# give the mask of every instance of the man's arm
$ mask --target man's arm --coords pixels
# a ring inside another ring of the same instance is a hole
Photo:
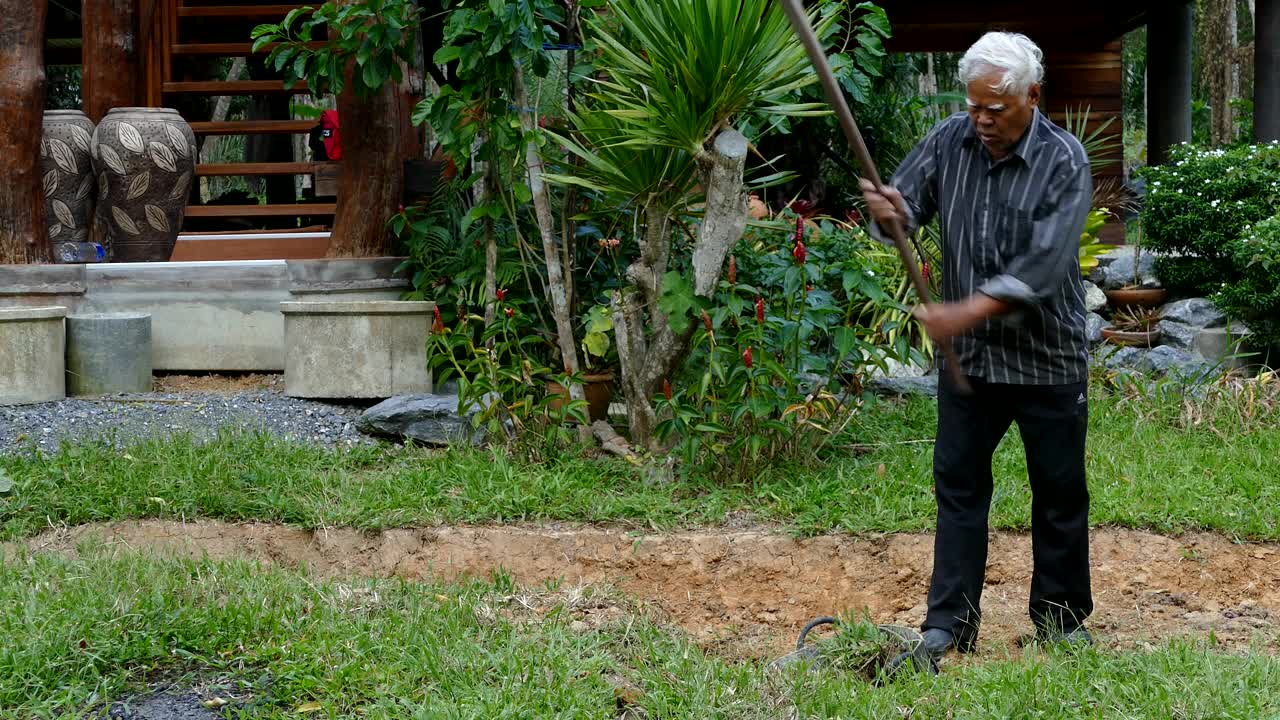
[[[911,151],[898,168],[884,193],[878,193],[869,180],[861,179],[861,187],[871,216],[875,222],[870,224],[869,231],[873,238],[886,245],[893,245],[892,237],[881,224],[895,217],[902,223],[908,236],[913,235],[920,226],[929,222],[936,210],[938,159],[937,153],[939,137],[948,125],[945,121],[937,127]]]

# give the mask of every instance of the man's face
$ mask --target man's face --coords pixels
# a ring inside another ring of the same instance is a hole
[[[1031,121],[1040,97],[1040,86],[1034,83],[1025,94],[999,94],[992,88],[1002,80],[1002,73],[997,71],[971,81],[967,87],[967,102],[969,114],[978,136],[994,158],[999,159],[1008,154],[1021,138]]]

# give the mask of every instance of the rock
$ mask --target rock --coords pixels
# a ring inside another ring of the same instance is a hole
[[[1161,342],[1165,345],[1188,353],[1192,351],[1196,337],[1200,333],[1200,329],[1180,322],[1171,321],[1166,319],[1159,322],[1158,326],[1161,332]]]
[[[479,406],[473,406],[462,413],[458,412],[459,400],[457,395],[418,394],[393,397],[367,410],[357,421],[357,427],[361,432],[378,436],[411,439],[428,445],[441,446],[459,443],[481,444],[484,432],[473,428],[472,419],[479,410]]]
[[[1111,290],[1118,289],[1132,285],[1135,278],[1135,263],[1133,249],[1126,248],[1111,263],[1106,266],[1102,286],[1103,290]],[[1160,287],[1159,281],[1155,278],[1154,273],[1155,255],[1143,250],[1137,262],[1138,285],[1143,288]]]
[[[870,372],[870,376],[874,378],[900,378],[921,377],[929,373],[928,369],[911,363],[904,363],[892,358],[885,358],[885,365],[886,369],[883,370],[878,367],[873,367]]]
[[[1150,365],[1150,369],[1175,379],[1190,383],[1198,383],[1210,379],[1213,374],[1213,366],[1209,363],[1202,360],[1195,359],[1189,352],[1165,345],[1152,350],[1147,354],[1146,363]]]
[[[873,391],[883,395],[922,395],[936,398],[938,391],[938,377],[934,375],[920,377],[876,378],[871,380],[868,387]]]
[[[1103,341],[1102,331],[1106,328],[1111,325],[1100,315],[1095,312],[1090,312],[1087,317],[1086,326],[1087,338],[1091,345],[1097,345]]]
[[[1107,298],[1104,292],[1098,286],[1091,282],[1084,282],[1086,310],[1091,313],[1096,313],[1107,305]]]
[[[1161,311],[1162,318],[1166,321],[1183,324],[1195,328],[1211,328],[1222,327],[1226,322],[1226,317],[1210,300],[1203,298],[1192,298],[1173,302],[1163,307]]]
[[[1136,368],[1141,369],[1146,363],[1146,355],[1150,351],[1128,346],[1118,348],[1110,352],[1104,352],[1102,359],[1105,366],[1112,369]]]

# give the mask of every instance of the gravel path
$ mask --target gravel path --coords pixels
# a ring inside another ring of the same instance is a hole
[[[374,442],[356,431],[355,422],[364,409],[359,406],[330,404],[290,398],[274,390],[254,390],[230,394],[169,392],[84,399],[75,398],[54,403],[20,406],[0,406],[0,452],[22,452],[34,446],[44,450],[56,450],[62,441],[101,441],[124,446],[141,439],[187,433],[199,439],[213,438],[222,427],[265,431],[283,438],[333,446],[344,446]]]

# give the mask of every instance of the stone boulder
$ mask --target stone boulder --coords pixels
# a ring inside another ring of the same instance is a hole
[[[1086,326],[1087,338],[1090,344],[1095,346],[1103,342],[1103,329],[1110,327],[1110,323],[1100,315],[1095,312],[1090,312],[1087,317],[1086,322]]]
[[[1108,301],[1104,291],[1092,282],[1084,281],[1085,299],[1085,303],[1087,312],[1096,313],[1106,307]]]
[[[1135,276],[1135,260],[1132,248],[1123,248],[1107,255],[1116,255],[1104,266],[1100,263],[1098,268],[1102,269],[1101,286],[1103,290],[1112,290],[1124,288],[1133,284]],[[1155,255],[1147,251],[1142,251],[1136,262],[1139,288],[1157,288],[1161,286],[1154,273]]]
[[[1192,352],[1195,339],[1200,332],[1200,328],[1166,319],[1157,324],[1161,332],[1160,341],[1165,345],[1181,351]]]
[[[481,407],[473,404],[460,413],[458,395],[418,394],[393,397],[368,409],[357,421],[357,428],[362,432],[375,436],[407,439],[433,446],[445,446],[455,444],[480,445],[484,440],[484,431],[473,427],[472,420]]]
[[[873,379],[868,383],[868,388],[880,395],[896,396],[921,395],[932,397],[936,397],[938,393],[938,375],[933,375],[914,377],[882,377]]]
[[[1203,298],[1191,298],[1170,303],[1164,306],[1161,311],[1161,315],[1164,321],[1182,324],[1196,328],[1207,328],[1222,327],[1226,322],[1226,317],[1210,300]]]

